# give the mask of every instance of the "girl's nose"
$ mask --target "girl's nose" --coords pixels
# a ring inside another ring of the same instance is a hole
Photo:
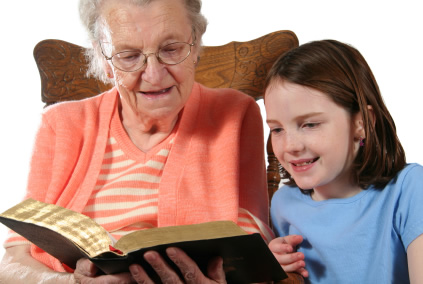
[[[301,140],[300,137],[300,135],[296,133],[290,133],[286,132],[284,137],[283,144],[283,148],[285,152],[298,152],[304,149],[304,145]]]

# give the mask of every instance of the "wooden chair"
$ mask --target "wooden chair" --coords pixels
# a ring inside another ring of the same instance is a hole
[[[290,31],[277,31],[247,42],[232,42],[222,46],[204,46],[201,54],[201,58],[196,69],[196,81],[208,87],[219,88],[225,87],[237,89],[253,97],[257,100],[262,98],[265,79],[268,72],[273,63],[280,55],[288,50],[298,46],[299,42],[295,34]],[[96,95],[110,89],[112,85],[107,85],[93,78],[86,78],[87,63],[84,54],[84,48],[61,40],[44,40],[37,44],[34,50],[34,57],[40,73],[42,101],[47,105],[62,101],[81,99]],[[268,167],[267,172],[269,199],[277,189],[280,181],[279,164],[273,152],[269,139],[267,145]],[[279,283],[304,283],[303,279],[297,274],[289,272],[289,278]]]

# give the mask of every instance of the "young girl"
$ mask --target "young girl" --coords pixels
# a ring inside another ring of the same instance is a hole
[[[311,283],[423,283],[423,167],[417,164],[406,164],[404,152],[396,133],[394,122],[382,99],[378,86],[370,69],[362,55],[354,47],[332,40],[325,40],[305,44],[287,53],[276,62],[268,76],[265,95],[265,104],[274,152],[282,166],[282,177],[286,185],[279,189],[274,195],[271,206],[271,217],[278,237],[269,244],[271,250],[286,271],[297,271]]]

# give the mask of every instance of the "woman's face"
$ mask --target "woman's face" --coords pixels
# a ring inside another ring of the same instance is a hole
[[[143,6],[137,6],[127,1],[108,1],[101,11],[105,20],[104,37],[101,42],[105,55],[110,56],[123,51],[140,51],[145,54],[155,53],[162,47],[170,43],[179,42],[194,43],[194,37],[191,24],[187,16],[186,10],[181,0],[159,0]],[[110,61],[105,61],[106,72],[113,75],[122,100],[122,107],[125,111],[129,111],[141,119],[166,120],[176,117],[187,101],[191,92],[194,81],[195,69],[195,61],[197,57],[197,47],[193,46],[190,55],[182,63],[175,65],[167,65],[160,63],[154,54],[148,56],[147,62],[140,70],[133,72],[124,72],[114,67]]]
[[[346,197],[355,194],[356,186],[351,184],[350,175],[352,163],[358,151],[359,135],[364,134],[360,115],[352,115],[346,110],[333,102],[331,98],[319,91],[289,82],[275,81],[267,89],[265,95],[265,105],[268,123],[271,133],[271,139],[274,152],[281,164],[290,174],[300,188],[305,189],[312,189],[320,195],[319,199],[338,198]]]

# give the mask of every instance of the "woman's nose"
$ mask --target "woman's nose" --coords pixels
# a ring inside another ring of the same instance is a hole
[[[166,70],[165,65],[160,62],[159,61],[157,57],[154,53],[151,53],[147,55],[144,72],[143,70],[142,75],[142,80],[148,81],[149,83],[154,84],[160,83],[164,77]]]

